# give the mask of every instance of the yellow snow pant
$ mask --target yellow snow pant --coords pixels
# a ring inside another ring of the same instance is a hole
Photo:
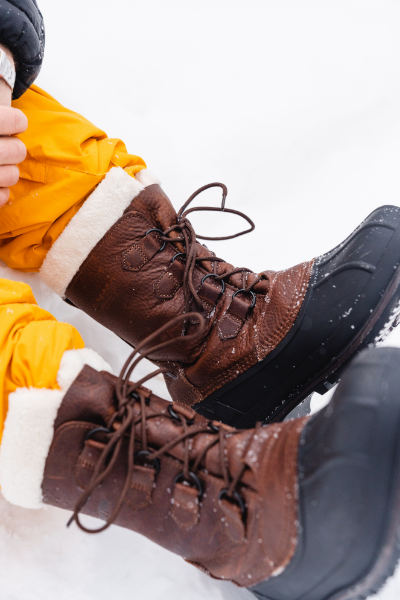
[[[84,343],[80,335],[74,327],[68,324],[58,322],[52,315],[38,306],[28,284],[0,279],[0,442],[8,407],[8,396],[18,388],[37,388],[58,389],[57,375],[64,352],[71,350],[84,348]]]
[[[20,180],[11,190],[10,200],[0,211],[0,257],[9,267],[23,271],[38,271],[49,249],[75,214],[112,167],[123,167],[132,177],[147,166],[140,157],[129,154],[123,142],[118,139],[111,139],[102,131],[78,114],[64,107],[48,94],[36,86],[32,86],[21,98],[13,102],[13,106],[22,110],[28,118],[29,126],[26,132],[18,136],[27,147],[27,158],[20,166]]]

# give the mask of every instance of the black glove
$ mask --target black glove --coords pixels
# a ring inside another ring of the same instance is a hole
[[[0,0],[0,43],[8,48],[13,54],[16,64],[16,80],[13,95],[13,99],[19,98],[35,80],[40,71],[44,55],[45,35],[43,18],[35,0]]]

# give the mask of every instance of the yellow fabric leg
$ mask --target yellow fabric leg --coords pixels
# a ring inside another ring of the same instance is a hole
[[[8,406],[8,395],[20,387],[28,387],[58,389],[56,378],[61,359],[65,351],[84,348],[84,343],[80,335],[74,327],[68,324],[60,323],[49,313],[38,306],[29,286],[23,283],[0,279],[0,443]]]
[[[0,211],[0,257],[9,267],[23,271],[38,271],[49,249],[84,202],[113,166],[123,167],[132,177],[147,166],[140,157],[128,153],[124,143],[118,139],[109,139],[106,134],[80,115],[66,108],[37,86],[32,86],[21,98],[13,102],[13,106],[22,110],[29,119],[28,131],[18,136],[26,145],[28,154],[26,159],[20,166],[20,180],[11,190],[10,200]]]

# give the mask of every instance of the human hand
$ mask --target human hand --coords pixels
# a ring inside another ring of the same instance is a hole
[[[0,203],[0,207],[4,205],[9,199],[10,192],[9,188],[17,183],[19,179],[19,171],[17,164],[21,163],[26,157],[26,148],[22,141],[14,137],[9,137],[26,131],[28,124],[27,118],[21,110],[6,106],[0,106]]]

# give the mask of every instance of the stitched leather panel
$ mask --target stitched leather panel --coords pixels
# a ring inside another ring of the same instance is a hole
[[[173,519],[180,529],[188,531],[194,527],[198,523],[200,516],[197,488],[189,487],[181,483],[177,483],[174,488],[173,504],[171,512],[172,519]]]
[[[143,473],[133,477],[132,493],[124,501],[116,523],[144,535],[160,545],[182,556],[214,577],[231,580],[246,587],[267,579],[274,571],[284,568],[293,556],[297,543],[297,460],[300,435],[307,419],[299,419],[260,428],[255,436],[253,430],[247,430],[226,438],[226,457],[232,477],[241,472],[243,461],[248,466],[237,489],[247,504],[247,516],[244,523],[236,506],[218,497],[225,485],[221,469],[220,450],[215,446],[207,452],[206,461],[197,473],[205,492],[199,505],[192,488],[185,489],[185,485],[174,485],[175,477],[182,472],[184,456],[184,442],[177,444],[161,457],[161,468],[151,492],[151,475]],[[72,510],[81,493],[81,484],[88,480],[76,471],[87,469],[91,472],[92,462],[86,467],[85,438],[89,431],[99,424],[106,425],[99,415],[94,422],[81,421],[77,412],[82,394],[94,379],[99,398],[99,407],[102,412],[108,394],[110,412],[115,408],[109,385],[110,376],[96,372],[86,366],[65,397],[61,409],[64,414],[75,414],[75,420],[64,422],[56,431],[46,463],[43,485],[43,494],[45,503]],[[126,440],[111,473],[93,493],[83,509],[84,513],[105,519],[111,513],[125,482],[129,441]],[[177,435],[177,424],[167,416],[168,403],[152,394],[147,414],[162,412],[166,415],[147,421],[148,447],[158,449]],[[190,460],[194,461],[210,441],[210,433],[194,436],[190,451]],[[193,428],[203,429],[207,421],[199,415],[195,415]],[[141,427],[138,423],[135,436],[140,441]],[[134,410],[140,411],[136,403]]]
[[[217,328],[212,329],[207,339],[207,346],[194,365],[189,365],[185,370],[186,376],[191,383],[199,388],[203,398],[209,395],[264,358],[280,343],[290,330],[295,321],[304,299],[311,273],[313,261],[298,265],[289,270],[275,273],[271,271],[267,272],[271,283],[271,289],[266,297],[258,297],[257,304],[241,328],[237,336],[220,340],[221,351],[217,353],[211,350],[218,344],[217,339],[219,332]]]
[[[155,291],[157,298],[164,299],[170,299],[174,297],[176,293],[182,285],[184,270],[184,266],[177,259],[166,268],[164,272],[155,283]]]
[[[244,321],[227,312],[218,323],[218,331],[220,339],[223,340],[233,339],[236,338],[244,322]]]
[[[122,217],[107,233],[90,254],[68,287],[66,297],[73,303],[133,346],[184,310],[183,276],[184,262],[181,256],[172,262],[175,255],[183,250],[181,243],[167,243],[163,252],[156,251],[161,243],[156,232],[144,236],[151,227],[164,230],[176,223],[176,214],[170,202],[158,185],[151,185],[143,190],[133,201]],[[267,356],[284,338],[293,326],[307,290],[312,264],[312,260],[282,272],[264,271],[266,278],[255,285],[256,305],[250,311],[251,297],[242,293],[232,297],[253,275],[235,273],[226,284],[225,292],[221,295],[221,283],[212,278],[202,281],[206,273],[225,272],[232,266],[227,263],[204,262],[201,267],[196,266],[193,275],[193,283],[204,305],[202,309],[192,300],[190,310],[200,310],[207,322],[204,338],[192,344],[179,344],[159,351],[150,357],[159,364],[177,363],[177,379],[165,378],[172,398],[185,402],[198,402],[236,377]],[[160,341],[171,337],[193,332],[197,325],[190,321],[182,330],[181,324],[164,334]],[[213,256],[212,251],[197,243],[198,256]],[[143,240],[153,247],[145,249]],[[174,231],[172,237],[179,236]]]
[[[128,249],[122,253],[122,267],[126,270],[138,271],[159,251],[163,244],[159,236],[156,232],[151,232],[143,238],[139,243],[135,243]]]
[[[266,272],[270,281],[270,290],[268,296],[268,305],[261,320],[258,335],[258,342],[261,354],[266,355],[275,348],[288,332],[292,326],[301,307],[309,282],[313,261],[309,261],[287,270],[274,273],[269,271]]]
[[[155,225],[144,215],[133,209],[137,202],[147,201],[152,207],[152,196],[165,198],[157,184],[146,188],[132,203],[131,207],[109,231],[89,255],[68,287],[66,296],[74,305],[83,310],[93,318],[134,346],[151,333],[179,314],[183,314],[184,298],[181,287],[173,296],[171,288],[167,290],[166,297],[161,297],[165,290],[157,293],[156,282],[161,280],[177,251],[175,246],[168,243],[162,252],[157,252],[136,271],[123,269],[122,256],[131,250],[134,243],[139,245],[147,231]],[[201,351],[201,341],[196,344],[178,344],[170,349],[168,356],[161,352],[150,356],[154,360],[191,360]],[[174,329],[167,332],[163,339],[179,335],[183,332],[180,324]],[[203,275],[199,270],[198,286]],[[211,328],[212,320],[206,326]]]

